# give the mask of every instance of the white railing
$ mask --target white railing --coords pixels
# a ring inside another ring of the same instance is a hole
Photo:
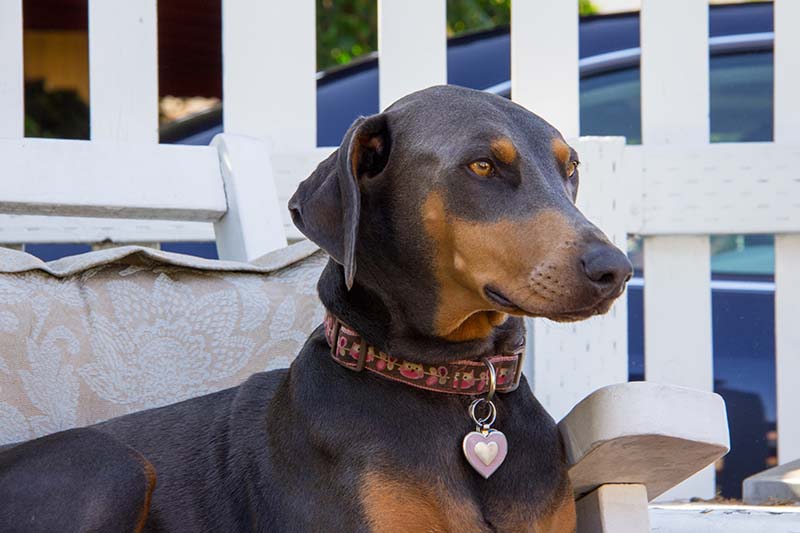
[[[779,456],[781,463],[800,457],[800,418],[792,411],[800,402],[800,329],[791,322],[800,305],[800,109],[796,95],[800,94],[800,1],[775,1],[775,143],[709,144],[708,4],[703,0],[644,0],[641,17],[642,147],[626,147],[622,138],[574,138],[583,163],[579,205],[622,247],[630,234],[644,235],[646,379],[712,390],[712,366],[709,233],[776,233],[776,331]],[[271,144],[272,171],[282,207],[297,185],[331,149],[316,147],[314,0],[223,0],[224,132],[258,138]],[[147,179],[168,181],[169,171],[181,171],[170,188],[187,192],[185,171],[157,159],[176,147],[155,147],[157,118],[156,17],[155,0],[90,0],[90,31],[92,140],[119,143],[121,152],[153,157],[149,165],[166,165]],[[513,97],[573,137],[579,133],[577,0],[519,0],[513,3],[511,39]],[[603,385],[627,380],[627,307],[623,297],[608,315],[577,324],[560,325],[541,320],[532,321],[528,374],[538,397],[558,420],[582,397]],[[445,0],[379,0],[380,108],[413,89],[446,82]],[[57,240],[94,240],[98,237],[157,241],[212,237],[210,226],[148,221],[86,221],[1,216],[0,242],[29,242],[61,235]],[[0,1],[0,138],[0,156],[13,154],[22,138],[22,87],[21,0]],[[707,469],[672,495],[713,496],[713,473]],[[81,196],[64,191],[72,203],[51,201],[46,213],[77,214]],[[13,202],[2,192],[1,211],[44,212],[28,198]],[[42,141],[32,143],[45,162],[54,156]],[[213,220],[221,214],[211,208],[199,220]],[[36,186],[17,182],[19,192],[34,191]],[[75,141],[46,141],[77,149]],[[296,235],[283,208],[288,234]],[[66,221],[76,230],[63,236]],[[165,216],[161,207],[147,216]],[[99,214],[87,207],[83,214]]]

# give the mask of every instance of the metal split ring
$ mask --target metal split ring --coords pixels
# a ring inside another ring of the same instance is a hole
[[[487,402],[492,400],[496,390],[496,385],[497,381],[495,368],[492,363],[488,358],[484,357],[483,360],[488,369],[488,373],[489,389],[485,398]]]
[[[478,427],[489,427],[494,423],[497,413],[496,408],[493,402],[484,398],[479,398],[472,401],[469,407],[469,414]],[[488,407],[488,412],[485,417],[479,418],[476,414],[476,407],[485,402]]]

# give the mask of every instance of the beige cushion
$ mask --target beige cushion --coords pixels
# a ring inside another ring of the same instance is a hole
[[[327,259],[313,244],[304,242],[272,253],[250,264],[207,260],[132,246],[105,250],[45,263],[28,254],[0,248],[0,444],[22,440],[156,406],[160,406],[236,385],[255,372],[288,366],[312,330],[321,322],[323,311],[316,294],[316,282]]]

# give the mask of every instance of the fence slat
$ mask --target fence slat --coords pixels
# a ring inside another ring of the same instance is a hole
[[[797,415],[797,407],[800,403],[800,390],[795,382],[800,374],[800,331],[797,327],[797,314],[800,292],[800,234],[775,236],[775,278],[776,376],[778,447],[778,457],[780,464],[800,458],[800,419]],[[800,92],[800,34],[797,30],[797,25],[800,21],[800,3],[795,0],[775,0],[774,7],[775,41],[774,46],[774,138],[777,148],[784,148],[787,143],[800,143],[800,106],[797,101],[797,96]],[[797,166],[791,166],[791,174],[796,177]]]
[[[304,150],[316,147],[316,29],[314,0],[223,0],[222,32],[223,42],[223,118],[225,132],[255,137],[270,142],[277,153],[286,150]]]
[[[0,138],[17,138],[24,136],[24,105],[22,7],[22,0],[5,0],[0,3]]]
[[[158,218],[172,220],[216,221],[227,211],[217,151],[210,147],[39,139],[0,140],[0,158],[8,172],[0,182],[0,212],[35,214],[122,218]]]
[[[633,200],[628,231],[647,235],[664,234],[716,234],[800,232],[800,183],[795,172],[800,166],[800,141],[791,143],[719,143],[700,145],[645,145],[628,148],[628,154],[640,156],[642,162],[633,172],[628,190]]]
[[[797,382],[800,371],[800,330],[797,323],[797,314],[800,306],[800,235],[775,235],[775,278],[776,390],[777,420],[778,439],[777,446],[779,464],[800,459],[800,418],[797,411],[800,400],[800,389]]]
[[[89,0],[89,42],[91,139],[154,143],[158,142],[158,82],[157,59],[157,17],[156,0]]]
[[[707,236],[654,236],[646,239],[644,250],[645,289],[644,312],[647,327],[645,335],[646,374],[647,380],[680,385],[702,390],[710,390],[712,386],[712,360],[708,353],[711,345],[711,328],[690,328],[672,315],[691,315],[694,319],[711,317],[711,303],[709,283],[710,259],[710,243]],[[691,298],[691,304],[686,304],[687,298]]]
[[[800,21],[800,3],[795,0],[774,0],[774,24],[775,28],[774,47],[774,142],[800,142],[800,106],[797,101],[797,96],[800,92],[800,34],[797,30],[797,26]]]
[[[644,244],[645,278],[644,294],[645,324],[645,374],[647,380],[688,386],[704,390],[713,389],[710,289],[710,244],[707,236],[669,236],[647,237]],[[700,0],[643,0],[641,14],[641,80],[642,138],[645,146],[680,144],[707,145],[709,138],[708,3]],[[713,497],[715,490],[714,470],[710,466],[667,493],[662,499],[682,498],[695,496]],[[680,37],[676,39],[675,28],[680,28]]]
[[[378,5],[379,91],[380,95],[380,106],[382,110],[399,98],[407,94],[429,86],[447,83],[446,60],[446,9],[445,0],[379,0]]]
[[[656,0],[642,0],[640,29],[641,49],[641,75],[642,138],[643,144],[707,144],[709,137],[708,2],[694,0],[674,0],[667,2]],[[681,28],[677,39],[676,28]]]
[[[579,68],[578,31],[579,27],[578,2],[569,0],[527,0],[511,2],[511,60],[512,88],[511,93],[513,100],[541,116],[552,124],[566,137],[579,136]]]
[[[627,297],[623,295],[606,315],[578,323],[560,324],[541,319],[528,320],[528,357],[525,372],[538,399],[556,420],[561,419],[577,403],[600,387],[626,381],[628,376],[627,323]],[[624,138],[583,139],[570,142],[581,157],[581,188],[578,198],[578,206],[587,217],[605,232],[609,239],[622,249],[626,248],[626,208],[621,200],[624,184],[621,178]]]

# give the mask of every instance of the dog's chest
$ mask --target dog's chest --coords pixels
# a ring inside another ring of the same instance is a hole
[[[360,494],[364,513],[372,532],[462,532],[467,533],[502,532],[561,533],[573,531],[575,526],[575,510],[570,491],[555,493],[545,500],[527,499],[520,500],[499,494],[495,497],[482,499],[469,491],[465,487],[448,484],[450,480],[431,478],[417,478],[372,470],[363,477]]]
[[[373,532],[399,531],[472,532],[508,531],[521,532],[568,532],[574,529],[574,505],[560,457],[558,443],[541,438],[530,442],[530,436],[511,429],[508,440],[517,447],[511,448],[505,463],[488,479],[483,479],[467,465],[457,439],[440,436],[422,439],[412,452],[401,452],[389,446],[379,455],[387,459],[366,469],[360,478],[359,493],[362,509]]]

